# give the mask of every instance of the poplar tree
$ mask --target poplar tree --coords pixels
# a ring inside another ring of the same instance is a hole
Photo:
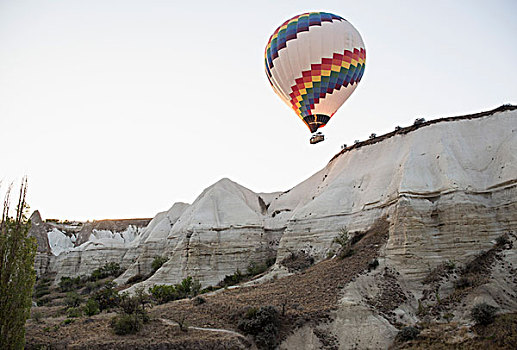
[[[15,217],[11,217],[9,213],[10,201],[9,201],[11,186],[7,191],[3,205],[2,217],[0,223],[0,349],[23,349],[25,341],[25,323],[30,314],[32,292],[36,277],[34,266],[34,262],[37,246],[34,238],[27,235],[31,225],[24,212],[27,207],[25,200],[27,188],[27,179],[23,178],[20,188],[20,193]]]

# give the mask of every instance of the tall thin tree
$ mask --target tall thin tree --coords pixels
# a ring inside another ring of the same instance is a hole
[[[36,277],[34,266],[34,262],[37,246],[34,238],[27,235],[31,224],[25,214],[26,207],[27,178],[23,178],[20,190],[15,218],[10,216],[10,194],[12,186],[7,189],[3,205],[2,217],[0,223],[0,349],[23,349],[25,341],[25,323],[30,314],[32,292]]]

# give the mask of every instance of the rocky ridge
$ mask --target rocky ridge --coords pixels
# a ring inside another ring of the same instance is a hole
[[[447,311],[458,321],[465,321],[471,306],[483,300],[499,307],[502,313],[517,310],[516,288],[515,271],[517,256],[512,248],[517,238],[517,112],[513,106],[505,106],[490,112],[429,122],[396,131],[345,149],[333,158],[326,167],[287,192],[259,195],[227,179],[223,179],[205,190],[193,204],[177,203],[169,211],[159,214],[129,242],[86,242],[54,258],[50,269],[73,275],[85,273],[109,260],[119,262],[128,269],[117,281],[122,284],[135,274],[148,274],[153,256],[166,256],[169,261],[141,285],[176,283],[186,276],[198,278],[204,286],[215,284],[238,269],[244,270],[250,261],[262,261],[276,255],[276,264],[269,276],[287,273],[280,263],[293,252],[302,251],[320,262],[338,250],[334,238],[345,229],[351,236],[370,230],[381,217],[387,221],[387,240],[379,249],[379,268],[355,279],[344,286],[331,321],[324,326],[303,326],[284,340],[283,348],[309,348],[309,344],[318,344],[318,334],[325,332],[334,336],[342,349],[367,343],[374,347],[386,347],[392,342],[400,324],[411,324],[426,317],[442,317]],[[459,292],[455,281],[462,277],[464,267],[481,258],[480,252],[496,249],[482,283],[469,286],[459,304],[453,301]],[[455,268],[429,286],[429,277],[446,263]],[[445,309],[425,313],[446,299],[450,301]],[[507,243],[498,246],[501,237],[507,237]]]

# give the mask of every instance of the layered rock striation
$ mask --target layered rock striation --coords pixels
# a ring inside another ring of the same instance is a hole
[[[205,286],[218,284],[226,275],[234,274],[236,270],[245,271],[251,261],[258,264],[275,257],[281,231],[265,230],[264,222],[267,217],[267,204],[261,196],[230,180],[225,178],[206,189],[190,206],[182,206],[182,213],[173,220],[160,224],[150,230],[149,236],[141,245],[146,248],[161,243],[162,253],[168,260],[153,276],[135,287],[142,285],[146,286],[162,283],[176,283],[189,275],[197,279]],[[146,272],[150,270],[150,253],[144,253],[130,269],[118,281],[122,282],[137,270]],[[150,250],[156,255],[156,250]],[[169,212],[167,217],[173,216]]]
[[[109,261],[116,261],[129,268],[116,281],[122,284],[135,275],[148,276],[146,280],[133,287],[177,283],[187,276],[198,278],[204,286],[214,285],[237,270],[244,271],[250,262],[259,263],[276,256],[276,267],[294,252],[302,251],[317,261],[332,255],[339,247],[333,239],[343,231],[353,236],[371,229],[378,220],[388,221],[388,242],[380,248],[378,271],[360,277],[344,288],[339,308],[325,331],[338,336],[341,348],[348,348],[368,338],[373,347],[386,347],[395,335],[397,322],[411,324],[422,317],[418,309],[425,305],[432,311],[435,307],[432,295],[441,295],[444,299],[456,292],[454,279],[461,278],[462,268],[480,258],[480,251],[488,251],[496,257],[486,263],[484,282],[469,289],[461,306],[451,302],[450,310],[457,320],[466,320],[469,306],[485,300],[505,311],[517,310],[516,294],[508,291],[517,289],[514,266],[517,262],[517,254],[511,248],[517,237],[517,109],[507,105],[494,111],[461,117],[436,120],[406,128],[355,145],[341,151],[324,168],[302,183],[283,193],[258,194],[225,178],[206,189],[192,204],[176,203],[169,211],[158,214],[145,228],[135,232],[132,240],[91,236],[78,246],[56,257],[50,268],[62,275],[84,274]],[[316,343],[313,327],[303,327],[283,345]],[[445,264],[456,266],[455,272],[429,283],[430,276]],[[151,276],[151,263],[155,256],[167,257],[167,262]],[[390,294],[388,286],[396,286],[397,302],[382,303]],[[509,243],[497,245],[504,235]],[[378,305],[391,305],[388,310]]]

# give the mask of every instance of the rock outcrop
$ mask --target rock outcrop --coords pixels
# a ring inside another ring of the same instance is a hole
[[[177,220],[169,220],[169,224],[157,224],[143,244],[166,240],[164,254],[169,259],[151,278],[134,287],[165,283],[176,283],[189,275],[197,279],[205,286],[218,284],[225,276],[233,274],[236,270],[245,271],[250,262],[262,263],[276,255],[276,250],[282,231],[265,230],[264,221],[267,215],[267,205],[262,197],[228,179],[223,179],[204,190],[191,206],[186,206]],[[144,265],[141,258],[135,263],[146,271],[149,271],[150,256],[146,254],[143,258],[147,260]],[[128,277],[128,273],[122,277]]]
[[[37,275],[45,274],[48,270],[52,255],[51,250],[48,239],[47,232],[49,228],[46,225],[43,221],[39,212],[40,211],[35,210],[30,217],[31,226],[29,230],[29,236],[34,237],[37,243],[37,251],[35,259],[35,268]]]
[[[77,239],[75,242],[75,246],[78,246],[90,240],[91,235],[95,231],[123,232],[131,226],[136,227],[144,227],[148,225],[151,219],[116,219],[114,220],[96,220],[92,222],[88,222],[84,224],[80,230],[77,235]]]
[[[294,250],[304,250],[321,259],[332,247],[332,240],[343,227],[352,233],[366,230],[378,217],[386,217],[390,223],[389,238],[381,257],[381,271],[388,268],[393,277],[389,285],[391,291],[397,283],[405,298],[388,310],[380,310],[367,301],[381,298],[386,288],[382,286],[383,273],[379,272],[375,278],[364,276],[346,287],[340,309],[327,329],[339,336],[342,349],[369,340],[372,347],[387,347],[397,332],[393,326],[397,321],[411,324],[422,316],[422,310],[436,310],[436,304],[449,299],[462,291],[455,287],[454,279],[461,278],[461,268],[479,257],[480,252],[493,249],[498,238],[508,235],[510,241],[486,271],[486,282],[464,296],[461,305],[452,302],[440,312],[430,313],[427,317],[441,317],[448,312],[457,320],[468,320],[468,312],[476,302],[486,301],[506,312],[517,310],[516,287],[516,280],[511,277],[517,260],[517,255],[511,247],[516,240],[517,220],[517,111],[510,109],[498,113],[425,125],[409,133],[400,133],[376,143],[343,152],[329,163],[327,167],[303,183],[272,201],[269,209],[278,212],[287,209],[293,210],[278,250],[277,262]],[[448,280],[444,277],[431,286],[427,281],[431,272],[440,268],[447,262],[458,267]],[[287,340],[287,345],[299,338],[311,339],[312,327]]]
[[[343,150],[332,159],[327,166],[305,181],[286,192],[259,195],[225,178],[208,188],[191,204],[177,203],[169,211],[158,214],[145,229],[138,231],[130,242],[113,237],[105,240],[89,236],[81,245],[58,256],[50,268],[62,275],[85,274],[109,261],[120,262],[129,269],[116,281],[122,284],[134,275],[149,275],[154,256],[164,256],[169,259],[154,275],[133,287],[177,283],[187,276],[196,277],[204,286],[216,284],[239,268],[243,272],[251,261],[262,262],[276,255],[276,270],[280,269],[281,262],[293,252],[301,251],[318,261],[330,256],[339,247],[333,240],[341,232],[348,232],[352,237],[368,230],[381,218],[389,223],[387,243],[380,248],[379,267],[374,271],[362,275],[344,287],[339,307],[331,322],[323,326],[301,328],[286,340],[281,348],[309,348],[307,344],[320,344],[317,334],[325,332],[337,338],[341,349],[355,347],[387,347],[394,337],[400,324],[411,324],[425,317],[439,318],[450,312],[456,320],[466,320],[470,307],[481,301],[489,302],[503,312],[517,310],[516,254],[513,245],[517,243],[517,112],[516,107],[506,106],[487,113],[432,121],[402,129],[355,145]],[[467,291],[458,287],[457,280],[479,273]],[[459,295],[463,303],[455,302]]]
[[[76,247],[73,246],[70,239],[55,229],[49,233],[56,246],[53,253],[58,254],[51,261],[50,270],[56,273],[55,284],[63,277],[89,275],[93,270],[111,262],[115,262],[120,264],[122,268],[127,268],[133,261],[132,255],[126,256],[133,246],[132,244],[142,232],[144,228],[131,225],[122,225],[123,231],[100,230],[92,229],[89,239],[84,243]]]

